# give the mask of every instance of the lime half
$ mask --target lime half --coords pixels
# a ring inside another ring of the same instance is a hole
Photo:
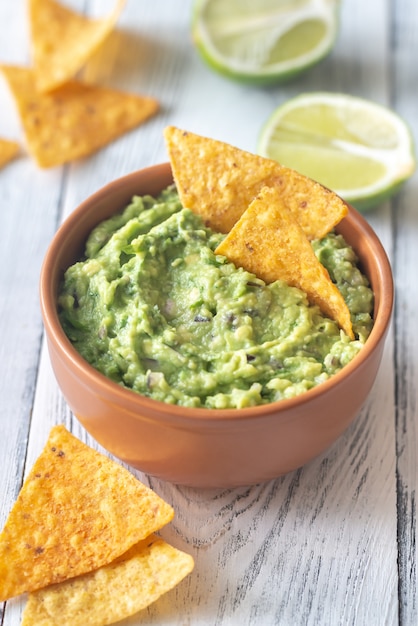
[[[192,19],[192,32],[193,40],[202,57],[212,68],[229,77],[246,82],[264,84],[276,82],[290,78],[312,66],[329,53],[335,42],[338,30],[339,0],[195,0]]]
[[[317,92],[299,95],[277,108],[265,124],[260,134],[257,151],[261,155],[275,160],[325,185],[360,210],[370,209],[395,193],[401,184],[413,174],[416,165],[413,142],[409,128],[401,117],[388,108],[366,100],[343,94]]]

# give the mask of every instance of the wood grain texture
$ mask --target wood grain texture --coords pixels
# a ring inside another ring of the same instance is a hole
[[[147,610],[122,624],[269,626],[374,626],[389,625],[414,626],[418,621],[416,568],[417,412],[416,380],[418,369],[417,321],[418,295],[416,276],[418,246],[417,179],[415,175],[398,196],[367,216],[390,256],[394,271],[397,297],[394,319],[379,374],[369,400],[351,427],[327,452],[296,472],[258,486],[228,490],[199,490],[175,486],[137,472],[138,476],[175,507],[175,520],[160,533],[167,541],[193,554],[196,564],[193,574]],[[86,68],[85,79],[158,97],[162,105],[160,115],[86,160],[50,171],[41,171],[24,155],[0,173],[0,525],[4,523],[25,474],[41,450],[53,423],[65,423],[80,439],[100,449],[73,418],[55,382],[44,343],[38,301],[39,270],[47,245],[59,223],[84,199],[108,181],[142,167],[167,160],[161,130],[170,123],[254,151],[261,126],[276,106],[300,92],[324,90],[348,92],[389,105],[406,117],[415,137],[418,133],[418,110],[416,101],[418,6],[414,0],[344,0],[341,4],[341,33],[331,54],[308,73],[283,86],[263,89],[234,84],[210,71],[197,56],[190,37],[191,0],[128,0],[117,31]],[[0,62],[28,64],[29,54],[24,0],[0,1]],[[23,139],[8,91],[0,81],[0,136]],[[0,609],[1,626],[19,626],[24,599],[11,600]],[[102,14],[112,1],[66,0],[67,5],[91,15]]]
[[[416,314],[418,298],[416,271],[418,264],[418,215],[417,211],[418,189],[417,174],[393,204],[395,247],[396,304],[395,309],[396,365],[396,419],[397,493],[399,568],[399,603],[401,624],[418,624],[417,549],[417,522],[418,436],[417,418],[418,414],[418,358],[417,323]],[[418,5],[410,0],[402,0],[394,3],[392,15],[392,45],[393,49],[392,64],[391,103],[405,118],[409,124],[415,140],[418,136],[418,108],[413,86],[418,83],[418,67],[414,60],[418,54],[416,31],[418,20]]]

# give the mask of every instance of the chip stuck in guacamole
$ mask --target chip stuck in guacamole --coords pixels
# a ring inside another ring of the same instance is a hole
[[[59,294],[60,318],[65,331],[75,347],[88,362],[114,381],[146,396],[169,403],[204,408],[241,408],[293,397],[323,382],[340,370],[360,351],[372,328],[373,294],[366,279],[359,271],[355,254],[340,235],[331,232],[323,238],[311,241],[314,251],[343,295],[351,314],[355,340],[351,339],[315,305],[310,304],[304,292],[280,280],[267,284],[253,273],[237,267],[224,256],[214,252],[225,236],[206,227],[201,217],[180,204],[176,189],[172,185],[157,197],[135,197],[125,211],[98,225],[88,238],[85,258],[68,269]]]

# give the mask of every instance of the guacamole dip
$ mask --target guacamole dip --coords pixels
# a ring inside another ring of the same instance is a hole
[[[241,408],[295,396],[325,381],[349,362],[361,349],[372,328],[373,295],[366,279],[356,267],[357,257],[341,236],[333,233],[313,243],[315,252],[343,294],[351,313],[356,340],[352,341],[340,330],[335,322],[323,316],[317,306],[310,306],[303,292],[280,281],[267,285],[254,275],[237,268],[224,257],[213,253],[223,236],[206,228],[200,217],[181,206],[175,188],[170,186],[157,197],[135,197],[124,212],[103,222],[93,230],[86,244],[85,258],[67,270],[59,294],[60,319],[66,333],[75,347],[88,362],[112,380],[137,392],[155,399],[184,406],[214,408]]]

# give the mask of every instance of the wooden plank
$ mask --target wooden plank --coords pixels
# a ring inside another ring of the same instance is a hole
[[[417,548],[416,539],[417,535],[418,441],[417,415],[418,397],[417,387],[418,369],[418,350],[416,313],[418,301],[416,270],[418,266],[417,235],[417,215],[418,177],[415,173],[394,203],[394,225],[397,243],[395,253],[395,275],[397,290],[395,330],[397,340],[396,359],[397,378],[396,395],[397,496],[398,502],[399,578],[400,625],[418,624],[417,568]],[[418,8],[416,3],[410,0],[400,0],[394,4],[392,40],[394,44],[392,63],[393,76],[392,91],[392,105],[407,120],[414,138],[418,138],[418,126],[417,105],[412,86],[418,84],[418,68],[415,60],[418,54],[418,43],[416,37],[418,26]]]
[[[30,419],[37,374],[42,328],[38,299],[38,276],[44,253],[56,226],[62,187],[62,170],[42,173],[26,156],[21,130],[12,99],[6,85],[0,76],[0,136],[19,141],[22,145],[22,155],[11,164],[0,171],[0,293],[0,360],[1,364],[0,389],[0,457],[2,461],[2,470],[0,474],[0,493],[5,495],[0,502],[0,524],[2,524],[21,484]],[[9,63],[26,63],[28,52],[24,6],[23,2],[3,3],[0,8],[0,25],[8,24],[8,28],[3,28],[0,40],[0,60]]]

